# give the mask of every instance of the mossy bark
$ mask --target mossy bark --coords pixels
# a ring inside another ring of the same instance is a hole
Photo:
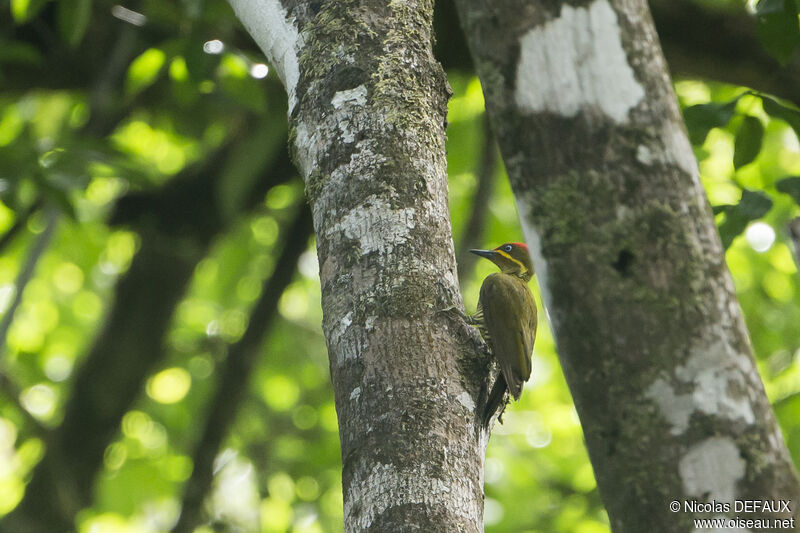
[[[763,388],[707,200],[704,195],[648,9],[644,0],[521,1],[457,0],[459,12],[483,86],[488,109],[510,177],[567,378],[578,409],[596,476],[615,532],[639,532],[654,528],[666,532],[690,532],[693,518],[712,518],[708,513],[686,511],[683,501],[727,501],[734,517],[734,499],[793,500],[792,513],[764,513],[770,519],[796,514],[800,485]],[[679,513],[670,509],[671,501],[681,502]]]
[[[462,307],[457,280],[447,198],[445,131],[447,103],[450,92],[442,69],[432,54],[433,0],[299,2],[271,0],[231,0],[232,5],[270,60],[277,65],[290,97],[291,148],[303,176],[314,219],[322,290],[323,324],[329,355],[342,446],[345,531],[452,531],[475,532],[482,530],[482,465],[487,436],[479,427],[475,409],[486,386],[487,362],[469,327],[445,308]]]

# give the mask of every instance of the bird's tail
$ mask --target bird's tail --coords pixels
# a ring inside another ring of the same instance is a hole
[[[502,373],[499,373],[489,395],[483,414],[482,424],[487,429],[491,420],[494,415],[504,402],[505,394],[507,387],[506,381]]]

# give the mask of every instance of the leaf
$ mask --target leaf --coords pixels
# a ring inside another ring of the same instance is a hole
[[[16,24],[22,24],[27,22],[37,16],[48,0],[11,0],[10,5],[12,17]]]
[[[798,22],[798,13],[797,6],[794,0],[770,0],[766,2],[760,2],[757,10],[758,16],[758,31],[759,39],[767,52],[775,58],[782,64],[786,64],[791,58],[800,42],[800,26]]]
[[[782,119],[795,131],[796,135],[800,138],[800,111],[795,108],[786,106],[771,98],[761,95],[764,111],[772,117]]]
[[[730,246],[734,239],[743,232],[749,223],[757,219],[761,218],[769,212],[773,204],[772,200],[763,192],[744,189],[740,201],[737,205],[727,206],[721,211],[725,213],[725,218],[719,226],[719,231],[723,246],[726,250]]]
[[[722,127],[726,126],[735,113],[735,108],[739,98],[726,103],[714,103],[700,104],[688,107],[684,111],[684,119],[686,123],[690,139],[693,145],[702,145],[711,129],[717,127]]]
[[[266,107],[266,100],[263,87],[258,81],[248,76],[247,78],[241,78],[224,77],[219,80],[219,84],[224,94],[228,96],[235,104],[257,113],[263,112]]]
[[[28,43],[18,41],[0,40],[0,64],[15,64],[33,66],[37,66],[43,63],[42,55],[36,47]]]
[[[795,176],[793,177],[786,177],[776,182],[776,189],[780,192],[790,195],[796,204],[800,205],[800,176]]]
[[[764,132],[764,126],[758,118],[751,116],[745,116],[736,134],[733,159],[734,168],[738,169],[754,161],[761,149]]]
[[[143,90],[154,83],[158,75],[166,60],[166,56],[164,52],[157,48],[150,48],[137,57],[131,64],[128,70],[126,81],[126,92],[129,94],[135,94]]]
[[[58,0],[57,20],[59,32],[63,41],[73,48],[78,46],[82,40],[88,27],[91,16],[92,8],[92,0]]]

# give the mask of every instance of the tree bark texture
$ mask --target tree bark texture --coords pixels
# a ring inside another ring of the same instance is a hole
[[[292,146],[305,183],[315,225],[322,291],[323,327],[328,347],[342,446],[345,531],[480,531],[482,527],[482,462],[487,436],[479,431],[475,408],[485,391],[486,361],[466,326],[440,310],[452,306],[461,307],[448,211],[445,150],[445,118],[449,87],[431,49],[432,0],[295,2],[286,0],[229,0],[237,14],[277,70],[289,93]]]
[[[791,500],[796,514],[800,485],[761,382],[731,280],[647,6],[643,0],[522,1],[458,0],[459,13],[483,86],[488,109],[509,174],[563,366],[579,414],[598,483],[615,532],[643,532],[657,524],[660,532],[692,531],[692,518],[709,518],[709,514],[686,512],[684,500],[728,502],[738,499]],[[670,511],[671,501],[680,501],[680,512]],[[772,519],[787,513],[767,514]]]

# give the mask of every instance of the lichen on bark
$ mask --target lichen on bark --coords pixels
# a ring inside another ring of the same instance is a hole
[[[285,20],[266,24],[291,23],[298,31],[294,49],[299,65],[295,106],[290,112],[292,150],[303,175],[315,225],[322,291],[323,323],[329,354],[342,446],[346,531],[480,531],[482,524],[482,459],[487,436],[478,430],[475,409],[485,385],[485,357],[481,344],[465,334],[460,319],[441,310],[462,306],[458,288],[448,210],[444,132],[449,89],[442,69],[432,54],[432,0],[343,2],[284,2]],[[235,3],[277,0],[230,0]],[[266,52],[272,47],[259,43]]]
[[[487,107],[506,164],[553,327],[559,355],[580,416],[595,473],[614,531],[640,532],[658,523],[661,531],[687,531],[693,514],[669,512],[669,501],[703,497],[698,487],[709,486],[724,496],[798,499],[800,488],[760,381],[708,204],[705,198],[646,3],[642,0],[520,1],[456,0],[484,90]],[[706,464],[718,452],[731,456],[732,449],[744,459],[735,479]],[[597,69],[603,54],[585,41],[600,27],[605,30],[592,44],[613,53],[619,77]],[[610,97],[623,84],[624,105]],[[701,470],[714,478],[699,483],[694,475]]]

